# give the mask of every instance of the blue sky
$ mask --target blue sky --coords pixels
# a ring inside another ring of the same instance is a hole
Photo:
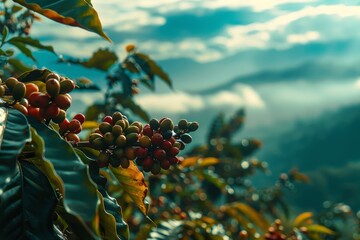
[[[141,94],[135,99],[155,115],[166,109],[168,114],[183,114],[190,111],[214,107],[235,109],[241,106],[256,109],[265,109],[273,99],[265,99],[268,93],[259,91],[265,89],[270,92],[274,92],[273,85],[256,87],[247,85],[236,86],[228,91],[222,91],[213,96],[205,96],[186,93],[190,90],[197,91],[226,83],[239,76],[260,73],[264,71],[282,71],[299,66],[297,72],[302,72],[302,66],[317,64],[327,67],[342,65],[341,72],[356,67],[360,59],[360,31],[357,30],[360,25],[360,6],[358,1],[290,0],[257,0],[247,1],[225,0],[139,0],[135,1],[115,0],[92,0],[93,5],[97,9],[105,31],[113,41],[113,45],[108,43],[95,34],[80,29],[63,26],[45,19],[33,28],[32,34],[41,38],[44,43],[53,44],[59,54],[68,54],[79,57],[87,57],[98,48],[109,47],[118,53],[121,59],[125,57],[124,47],[129,43],[135,43],[140,51],[149,54],[162,65],[172,78],[177,92],[170,92],[162,83],[157,84],[161,95]],[[333,92],[331,87],[318,88],[318,93],[308,92],[312,89],[311,82],[293,86],[304,86],[307,95],[306,107],[325,105],[328,98]],[[70,71],[62,67],[60,71],[78,76],[85,75],[95,81],[103,76],[93,72],[86,72],[72,66]],[[278,102],[298,103],[300,97],[290,99],[286,91],[276,91]],[[352,84],[346,83],[348,90],[358,89],[357,77],[352,76]],[[175,106],[169,110],[164,104],[163,99],[173,99]],[[353,94],[334,92],[345,102],[349,101],[348,96]],[[94,100],[84,97],[83,102],[90,103]],[[292,90],[292,86],[283,86],[288,92]],[[327,75],[320,78],[326,79]],[[265,75],[263,81],[267,80]]]

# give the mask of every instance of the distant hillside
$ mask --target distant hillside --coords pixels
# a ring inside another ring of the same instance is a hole
[[[291,196],[292,201],[302,208],[319,208],[323,201],[327,200],[334,201],[342,201],[360,210],[360,179],[359,175],[360,167],[360,103],[342,108],[336,111],[324,115],[320,118],[315,120],[300,122],[291,130],[273,138],[274,143],[272,148],[265,148],[259,152],[259,158],[268,161],[271,169],[275,175],[282,171],[286,171],[293,167],[297,167],[303,172],[307,173],[312,179],[312,184],[305,186],[300,186],[295,194]]]
[[[205,90],[201,91],[202,94],[211,94],[223,90],[229,90],[235,85],[239,83],[253,85],[268,83],[283,82],[288,82],[297,80],[314,81],[341,80],[355,79],[360,76],[360,68],[357,66],[353,66],[336,64],[332,62],[307,62],[299,65],[281,70],[266,70],[258,72],[251,74],[240,76],[224,84]]]

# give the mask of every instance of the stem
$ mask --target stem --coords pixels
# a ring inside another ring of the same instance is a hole
[[[80,148],[90,147],[91,149],[92,145],[89,141],[81,141],[77,143],[72,143],[73,147]]]

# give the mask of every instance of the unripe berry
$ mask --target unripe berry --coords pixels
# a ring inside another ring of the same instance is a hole
[[[161,145],[163,141],[163,137],[160,133],[156,133],[152,136],[151,140],[153,145],[156,146],[161,146]]]
[[[128,168],[130,165],[130,161],[129,160],[125,158],[121,158],[120,160],[120,164],[122,168]]]
[[[181,143],[179,142],[175,142],[173,145],[173,147],[179,148],[180,150],[181,146]]]
[[[151,119],[149,123],[150,126],[152,130],[158,130],[158,129],[160,125],[158,120],[156,119]]]
[[[19,102],[20,104],[26,107],[30,106],[29,105],[29,103],[27,99],[26,98],[22,98]]]
[[[188,125],[188,123],[186,119],[182,119],[178,122],[178,126],[180,130],[186,130]]]
[[[65,135],[65,139],[68,141],[71,141],[76,143],[80,142],[80,139],[78,135],[74,133],[69,133]]]
[[[50,97],[46,94],[39,92],[34,92],[29,96],[28,100],[30,105],[37,108],[45,108],[49,105]]]
[[[132,145],[137,142],[138,138],[138,134],[136,133],[130,133],[126,135],[127,143],[127,145]]]
[[[114,158],[115,157],[110,157],[110,161],[108,162],[113,166],[111,167],[118,168],[119,167],[121,162],[120,159]]]
[[[114,112],[112,116],[113,123],[117,123],[116,122],[123,119],[123,115],[119,112]]]
[[[106,116],[105,118],[104,116],[103,122],[106,122],[110,124],[111,125],[113,125],[113,121],[111,116]]]
[[[123,132],[123,131],[122,127],[118,125],[114,125],[112,128],[112,131],[113,135],[117,137],[118,136],[122,134]]]
[[[66,79],[60,82],[60,93],[62,94],[71,92],[75,87],[75,83],[71,80],[70,79]]]
[[[46,82],[46,90],[49,95],[54,98],[59,95],[60,91],[60,83],[57,79],[51,78],[53,79],[48,79]]]
[[[30,93],[36,92],[40,91],[39,90],[38,86],[36,84],[32,83],[27,83],[25,84],[26,90],[25,97],[27,98],[32,94]]]
[[[196,131],[199,127],[199,123],[197,122],[191,122],[188,126],[188,131],[192,132]]]
[[[183,142],[187,144],[192,142],[192,138],[189,134],[185,133],[186,134],[181,135],[181,137],[180,137]]]
[[[12,91],[15,86],[19,81],[15,78],[13,77],[9,77],[6,81],[5,83],[9,90]]]
[[[129,127],[125,129],[124,133],[126,134],[133,133],[139,133],[140,131],[140,129],[136,126],[129,126]]]
[[[151,173],[155,175],[159,174],[161,172],[161,168],[159,163],[154,163],[151,168]]]
[[[114,156],[117,158],[125,157],[124,156],[124,150],[121,148],[115,148],[113,152]]]
[[[93,140],[92,143],[91,142],[93,148],[99,150],[103,149],[105,146],[105,142],[104,144],[103,138],[97,138]]]
[[[63,94],[60,94],[56,97],[55,102],[59,108],[64,110],[68,109],[71,105],[71,100],[67,95]]]
[[[170,131],[168,130],[172,131],[174,127],[172,120],[168,118],[167,118],[163,120],[160,125],[160,131],[164,133],[165,132]]]
[[[28,111],[26,107],[18,103],[17,102],[14,106],[13,104],[13,108],[16,109],[25,115],[28,115]]]
[[[125,150],[125,156],[130,160],[132,160],[136,158],[136,149],[131,147],[127,148]]]
[[[112,125],[110,123],[106,122],[103,122],[99,125],[99,129],[100,131],[103,135],[108,132],[112,132]]]
[[[116,143],[116,146],[120,147],[124,147],[126,145],[127,141],[126,137],[123,135],[121,135],[117,137],[116,141],[115,145]]]
[[[3,97],[5,95],[6,91],[6,90],[5,86],[0,85],[0,97]]]
[[[139,145],[142,147],[147,148],[151,146],[151,139],[147,136],[142,136],[139,140]]]
[[[148,155],[148,149],[146,148],[140,147],[136,149],[136,156],[139,158],[146,158]]]
[[[159,160],[161,160],[165,159],[166,155],[166,152],[162,149],[155,149],[153,153],[154,158],[155,158]]]
[[[108,163],[110,159],[110,154],[106,152],[102,152],[102,150],[99,154],[97,159],[99,162]]]
[[[117,125],[121,126],[123,130],[126,128],[125,120],[119,120],[114,124]]]
[[[47,76],[45,81],[48,81],[50,79],[55,79],[59,81],[60,81],[60,76],[57,74],[53,72],[51,74],[50,72]]]
[[[139,130],[139,132],[138,133],[142,131],[143,127],[141,123],[137,121],[134,122],[130,125],[132,126],[136,126]]]
[[[76,120],[78,119],[75,119],[71,120],[68,126],[69,131],[72,132],[77,131],[80,127],[81,129],[81,125],[80,121]]]
[[[85,115],[81,113],[79,113],[77,114],[72,118],[78,120],[82,125],[85,121]]]
[[[107,146],[113,145],[114,141],[114,137],[112,133],[110,132],[106,132],[108,133],[105,133],[103,137],[105,144],[109,145]]]
[[[166,131],[162,133],[164,139],[168,140],[173,136],[173,132],[170,130]]]
[[[12,90],[12,94],[15,100],[18,101],[24,97],[25,97],[26,89],[26,87],[24,83],[20,82],[16,83]]]
[[[92,143],[95,139],[99,138],[103,138],[103,136],[97,133],[94,133],[90,134],[89,138],[89,142]]]

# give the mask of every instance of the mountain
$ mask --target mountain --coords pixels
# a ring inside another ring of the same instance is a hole
[[[356,209],[360,209],[360,175],[358,174],[360,170],[360,152],[359,148],[360,140],[360,103],[340,108],[335,111],[324,114],[320,117],[315,119],[297,122],[294,127],[290,130],[277,135],[269,136],[264,141],[272,144],[265,145],[264,149],[259,151],[258,158],[268,162],[275,178],[281,172],[285,172],[292,168],[297,167],[302,172],[309,175],[312,181],[309,185],[304,185],[298,186],[296,192],[289,195],[290,200],[295,203],[298,207],[305,209],[319,209],[322,203],[327,200],[335,202],[342,201]]]

